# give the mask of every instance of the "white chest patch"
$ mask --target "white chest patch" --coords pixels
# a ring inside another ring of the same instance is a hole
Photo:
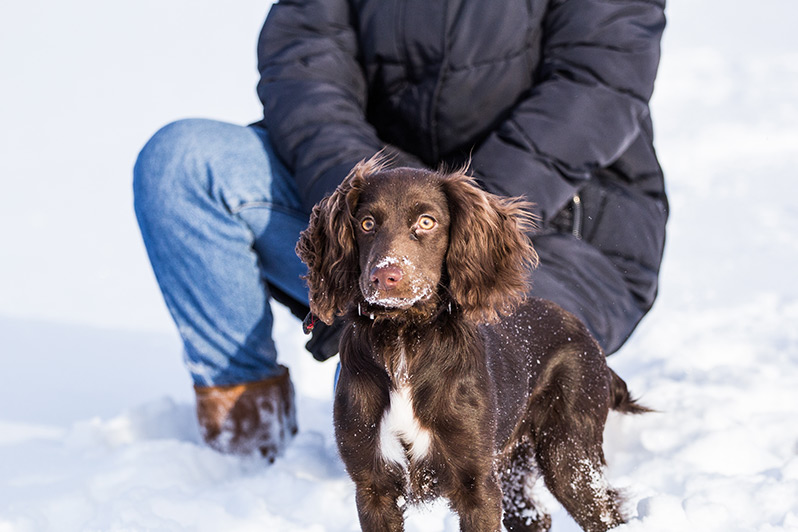
[[[415,461],[421,460],[429,454],[431,443],[431,435],[429,431],[421,426],[414,412],[409,384],[405,383],[390,393],[390,405],[383,415],[380,426],[380,454],[385,461],[395,463],[404,467],[408,466],[408,460]]]

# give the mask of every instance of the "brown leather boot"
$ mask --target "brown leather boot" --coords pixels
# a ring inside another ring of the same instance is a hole
[[[225,454],[248,455],[258,452],[272,462],[279,455],[297,431],[294,392],[287,368],[281,366],[282,373],[274,377],[254,382],[228,386],[195,387],[197,402],[197,414],[202,437],[210,447]]]

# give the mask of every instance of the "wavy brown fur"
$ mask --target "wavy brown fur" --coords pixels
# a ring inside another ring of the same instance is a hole
[[[524,299],[528,290],[529,272],[538,264],[538,257],[527,236],[534,226],[533,218],[530,214],[531,204],[515,198],[503,198],[481,191],[472,179],[462,172],[443,176],[442,184],[448,200],[451,215],[450,240],[446,261],[449,278],[449,289],[453,299],[462,307],[465,317],[477,323],[492,323],[513,311]]]
[[[298,255],[307,265],[308,273],[305,277],[309,287],[310,310],[327,324],[331,324],[335,316],[343,313],[351,302],[357,299],[358,285],[357,280],[359,275],[357,251],[351,219],[351,211],[357,200],[358,194],[366,175],[377,172],[383,168],[383,162],[377,158],[359,163],[331,195],[326,197],[313,208],[308,228],[302,233],[296,249]]]

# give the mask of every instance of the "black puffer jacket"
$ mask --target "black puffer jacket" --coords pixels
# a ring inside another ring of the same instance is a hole
[[[294,172],[307,209],[336,187],[356,162],[390,145],[401,154],[399,162],[437,167],[442,163],[460,165],[471,157],[473,173],[490,192],[524,196],[536,203],[545,229],[581,190],[583,214],[580,234],[610,257],[622,271],[649,279],[631,279],[644,307],[652,303],[662,253],[667,206],[661,170],[654,151],[648,105],[659,60],[659,44],[664,25],[664,0],[283,0],[272,6],[259,41],[260,97],[264,106],[264,123],[279,155]]]

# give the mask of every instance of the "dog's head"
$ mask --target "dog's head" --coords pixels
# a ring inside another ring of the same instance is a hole
[[[526,295],[529,273],[538,260],[526,233],[532,226],[528,203],[515,199],[502,198],[484,192],[463,172],[444,174],[408,168],[385,169],[377,159],[357,165],[337,190],[313,208],[309,226],[301,235],[296,251],[308,267],[311,311],[328,324],[354,304],[365,302],[370,309],[397,315],[410,310],[426,310],[450,301],[469,319],[475,322],[491,322],[512,311]]]

